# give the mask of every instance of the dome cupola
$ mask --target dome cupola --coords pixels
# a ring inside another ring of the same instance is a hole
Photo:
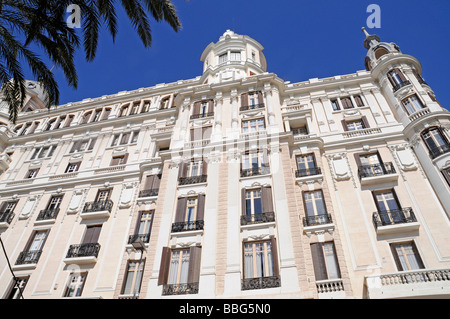
[[[380,42],[380,37],[376,35],[370,35],[367,31],[363,26],[362,30],[365,34],[366,38],[364,42],[364,46],[368,51],[365,60],[365,64],[366,70],[370,71],[376,66],[383,56],[390,54],[395,53],[401,54],[400,48],[394,43]]]
[[[210,43],[203,52],[200,59],[203,63],[203,75],[208,83],[215,83],[237,79],[260,74],[266,72],[267,66],[266,60],[264,54],[262,53],[263,47],[260,43],[249,37],[244,35],[239,35],[228,29],[219,39],[217,43]]]

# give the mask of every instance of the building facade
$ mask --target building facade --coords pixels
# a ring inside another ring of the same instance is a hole
[[[42,103],[45,94],[34,81],[28,83],[29,96],[15,126],[8,122],[7,105],[2,104],[0,135],[0,234],[7,256],[0,254],[0,294],[1,298],[212,298],[450,298],[450,117],[423,78],[420,61],[402,52],[396,44],[381,42],[379,37],[365,32],[366,70],[346,75],[295,83],[286,82],[268,71],[262,45],[253,39],[228,30],[216,42],[208,45],[201,56],[204,73],[196,78],[89,99],[52,108],[49,113]]]

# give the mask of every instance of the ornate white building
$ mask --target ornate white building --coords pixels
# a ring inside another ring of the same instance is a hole
[[[216,43],[208,45],[201,56],[204,72],[198,77],[71,103],[46,110],[42,102],[44,94],[37,83],[29,81],[29,98],[15,125],[8,123],[7,105],[2,104],[0,134],[0,236],[9,260],[0,252],[0,297],[6,298],[85,298],[399,298],[450,297],[450,115],[437,101],[433,91],[421,77],[422,67],[417,59],[401,52],[397,44],[381,42],[379,36],[366,34],[366,71],[291,84],[268,72],[262,45],[253,39],[227,30]]]

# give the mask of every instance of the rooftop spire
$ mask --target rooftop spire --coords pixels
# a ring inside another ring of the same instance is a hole
[[[366,36],[366,38],[364,42],[364,47],[367,49],[371,49],[369,48],[379,43],[381,38],[376,35],[370,35],[367,31],[365,27],[361,27],[363,32]]]

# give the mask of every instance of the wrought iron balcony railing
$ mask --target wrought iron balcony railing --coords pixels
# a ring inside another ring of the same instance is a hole
[[[192,231],[195,230],[203,230],[204,225],[204,221],[202,220],[197,220],[199,221],[181,222],[176,222],[172,224],[172,232]]]
[[[408,208],[403,208],[399,209],[383,211],[373,213],[373,222],[376,229],[379,227],[384,226],[391,225],[408,223],[417,222],[415,215],[411,207],[406,207]]]
[[[325,224],[330,224],[333,222],[330,214],[321,214],[319,215],[309,216],[303,217],[303,224],[305,227],[308,226],[313,226]]]
[[[41,210],[37,217],[37,220],[43,220],[56,219],[57,216],[60,210],[59,208],[53,208],[55,209],[51,209]]]
[[[84,207],[83,212],[84,213],[94,212],[103,211],[107,211],[111,212],[113,204],[113,201],[111,200],[103,200],[101,201],[87,202]]]
[[[10,224],[15,215],[13,212],[0,212],[0,223],[5,223]]]
[[[395,92],[402,88],[403,87],[408,85],[412,83],[411,82],[407,80],[405,81],[404,81],[395,85],[393,88],[393,92]]]
[[[295,174],[297,178],[302,177],[318,175],[322,174],[321,169],[320,167],[311,167],[313,168],[302,169],[296,170],[296,172]]]
[[[190,116],[190,119],[194,119],[203,118],[209,117],[214,115],[214,112],[210,112],[206,113],[194,114]]]
[[[444,144],[446,145],[443,145],[430,149],[430,155],[432,159],[433,159],[443,154],[450,152],[450,145],[448,144]]]
[[[259,213],[248,215],[242,215],[241,218],[241,225],[246,225],[257,224],[261,223],[274,222],[275,220],[275,216],[274,212],[267,212],[265,213]]]
[[[129,237],[128,244],[131,244],[135,242],[139,239],[143,241],[141,242],[147,243],[149,242],[150,234],[148,233],[144,234],[138,234],[130,235]]]
[[[70,246],[66,256],[66,258],[88,257],[98,257],[98,255],[100,248],[100,244],[98,243],[84,243],[86,244],[82,244],[72,245]]]
[[[242,290],[247,290],[260,289],[271,288],[280,287],[281,285],[281,281],[279,276],[271,276],[267,277],[247,278],[246,278],[242,280],[241,287]]]
[[[240,111],[253,110],[253,109],[264,108],[265,106],[265,104],[264,103],[260,103],[258,104],[243,106],[240,107]]]
[[[141,190],[139,193],[139,198],[144,197],[146,197],[157,196],[159,192],[159,189],[148,189],[146,190]]]
[[[262,166],[260,167],[249,168],[245,169],[241,169],[241,177],[247,177],[260,175],[269,174],[270,172],[270,167],[268,166]]]
[[[189,283],[171,284],[167,284],[163,286],[162,296],[163,295],[173,295],[194,294],[198,294],[199,287],[199,283],[195,283]]]
[[[387,163],[382,163],[370,165],[363,165],[358,167],[358,174],[360,179],[370,177],[380,176],[390,174],[395,174],[396,172],[394,165],[390,162],[385,162]]]
[[[42,250],[36,250],[32,251],[24,251],[19,254],[19,256],[16,261],[15,265],[32,264],[36,264],[41,256]]]
[[[179,180],[179,185],[187,185],[191,184],[202,183],[207,181],[207,175],[197,175],[199,176],[184,177],[180,177]]]

